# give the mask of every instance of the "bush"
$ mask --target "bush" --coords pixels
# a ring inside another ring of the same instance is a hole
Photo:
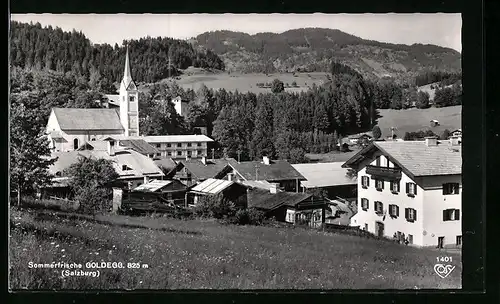
[[[233,220],[234,224],[243,225],[249,224],[250,222],[249,215],[248,211],[244,209],[241,209],[236,212],[236,213]]]
[[[111,210],[112,206],[112,200],[111,196],[112,194],[111,189],[107,188],[99,187],[86,187],[79,190],[76,194],[74,199],[79,205],[79,211],[86,214],[94,214],[102,212]]]
[[[262,225],[265,220],[265,213],[261,211],[254,208],[251,208],[247,210],[247,211],[249,223],[253,225]]]
[[[234,203],[226,199],[220,194],[215,196],[206,196],[202,197],[196,205],[193,211],[195,215],[203,217],[212,217],[217,219],[221,219],[224,217],[230,218],[236,214],[237,209]]]

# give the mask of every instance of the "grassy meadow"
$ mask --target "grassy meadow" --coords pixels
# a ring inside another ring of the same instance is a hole
[[[290,87],[285,87],[285,91],[290,92],[298,92],[305,91],[315,83],[319,85],[327,80],[327,73],[318,72],[308,73],[287,73],[267,74],[256,73],[248,74],[220,72],[211,72],[200,69],[191,68],[183,72],[185,73],[177,79],[166,79],[161,81],[165,82],[174,81],[180,86],[185,89],[189,89],[198,90],[203,84],[209,88],[217,90],[223,88],[228,91],[250,92],[257,93],[271,93],[271,88],[259,88],[256,83],[270,83],[277,78]],[[291,87],[294,80],[298,87]]]
[[[461,288],[461,254],[447,252],[446,255],[452,255],[457,269],[444,280],[434,273],[433,267],[437,257],[444,253],[436,250],[414,248],[385,241],[297,228],[223,225],[211,220],[180,220],[163,217],[133,217],[114,215],[83,216],[65,212],[12,208],[10,227],[10,288],[15,290],[30,289],[320,289],[347,288],[351,289],[380,288],[403,289],[428,288]],[[140,263],[141,267],[137,269],[100,269],[99,277],[61,277],[61,270],[51,269],[29,268],[28,263],[49,263],[58,261],[81,263],[106,261],[128,263]]]

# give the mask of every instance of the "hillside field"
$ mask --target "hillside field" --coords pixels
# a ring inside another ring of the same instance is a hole
[[[82,216],[69,213],[40,210],[10,208],[10,288],[15,289],[240,289],[352,289],[379,288],[400,289],[435,288],[461,288],[461,254],[453,251],[415,248],[390,242],[350,235],[330,233],[308,229],[287,227],[223,225],[211,220],[180,220],[163,217],[131,217],[114,215]],[[62,269],[30,268],[28,262],[37,263],[67,262],[83,264],[83,271],[99,271],[99,277],[73,276],[62,278]],[[456,269],[445,279],[440,278],[433,270],[436,258],[444,254],[452,257]],[[139,263],[123,268],[85,269],[85,262],[106,262]]]
[[[462,122],[461,118],[462,106],[450,106],[452,107],[436,108],[432,107],[427,109],[421,109],[413,108],[404,110],[384,109],[377,110],[379,111],[378,125],[381,129],[383,138],[391,135],[391,127],[395,127],[398,129],[394,132],[402,139],[404,136],[405,132],[415,132],[421,130],[432,130],[435,134],[440,135],[446,129],[451,131],[462,128]],[[433,127],[429,126],[432,119],[438,120],[441,126]]]
[[[197,69],[192,69],[192,72],[186,72],[177,79],[165,79],[164,82],[174,81],[180,86],[185,89],[192,89],[197,91],[202,84],[212,89],[217,90],[222,88],[228,91],[233,91],[237,90],[240,92],[267,93],[271,92],[271,88],[259,88],[256,83],[270,83],[276,78],[282,81],[285,85],[285,92],[296,92],[305,91],[315,83],[320,85],[327,80],[327,73],[318,72],[310,73],[298,73],[294,74],[290,73],[263,74],[257,73],[251,74],[247,74],[216,72],[211,73]],[[295,80],[299,87],[291,87]],[[290,86],[286,88],[286,83]]]

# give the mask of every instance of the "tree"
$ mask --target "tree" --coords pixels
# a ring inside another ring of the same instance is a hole
[[[299,148],[294,148],[290,150],[289,157],[289,162],[292,164],[306,163],[307,162],[307,158],[305,156],[305,151],[303,148],[297,147]]]
[[[283,82],[278,79],[274,79],[271,85],[271,91],[274,93],[280,93],[284,91],[284,86]]]
[[[10,132],[10,177],[11,187],[17,191],[17,204],[20,205],[21,201],[21,195],[24,193],[30,193],[50,183],[52,177],[48,170],[49,166],[53,164],[57,159],[50,157],[50,150],[47,138],[34,122],[38,113],[37,109],[31,101],[35,96],[12,94],[11,99]]]
[[[429,99],[429,95],[427,92],[423,91],[419,91],[417,97],[416,107],[419,109],[425,109],[430,107]]]
[[[80,209],[85,213],[94,214],[99,211],[104,210],[108,207],[110,200],[111,190],[106,186],[111,182],[116,180],[119,176],[114,168],[111,160],[80,157],[77,163],[71,165],[63,174],[70,177],[70,187],[74,196],[74,198],[79,204]]]
[[[376,125],[376,126],[373,127],[372,131],[374,139],[376,140],[380,139],[380,138],[382,135],[380,128],[380,127]]]
[[[272,107],[267,100],[262,100],[257,106],[255,118],[255,127],[253,132],[252,141],[252,146],[253,154],[254,158],[259,158],[265,155],[269,157],[273,158],[275,154],[274,148],[274,144],[270,135],[273,134],[273,112]]]

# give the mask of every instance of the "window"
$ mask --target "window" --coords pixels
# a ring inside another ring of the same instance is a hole
[[[203,145],[201,143],[197,143],[197,146],[200,147]]]
[[[160,157],[161,155],[161,153],[156,153],[156,156]]]
[[[191,147],[193,145],[191,143],[187,143],[187,147]]]
[[[182,147],[182,144],[181,143],[177,143],[177,147]]]
[[[400,189],[400,182],[398,181],[391,181],[390,184],[390,188],[391,192],[396,194],[399,193]]]
[[[167,147],[171,147],[171,143],[167,143]]]
[[[197,155],[201,156],[203,153],[201,150],[198,150],[197,153]]]
[[[461,236],[456,236],[456,245],[458,246],[462,245],[462,236],[460,235]]]
[[[122,171],[124,171],[133,170],[131,168],[126,165],[122,165]]]
[[[362,187],[366,189],[367,188],[369,187],[369,181],[370,181],[368,176],[362,176],[361,183],[362,183]]]
[[[399,206],[392,204],[390,204],[389,207],[389,215],[392,217],[398,217],[399,215]]]
[[[135,96],[130,96],[129,99],[130,102],[134,102],[135,100]]]
[[[445,209],[447,210],[443,210],[443,221],[451,221],[460,220],[460,210],[458,209]]]
[[[95,141],[97,139],[93,138],[92,137],[91,141]]]
[[[382,214],[383,212],[383,203],[379,201],[375,201],[374,204],[374,209],[377,214]]]
[[[161,148],[161,144],[157,143],[159,144],[156,144],[156,148]]]
[[[172,156],[172,152],[167,152],[167,156]]]
[[[409,244],[413,244],[413,235],[409,234],[408,237],[408,242]]]
[[[362,198],[361,201],[361,208],[365,211],[367,211],[369,207],[369,203],[368,199],[364,198]]]
[[[386,163],[386,167],[388,167],[389,169],[390,165],[390,162],[388,157],[387,156],[385,157]]]
[[[417,219],[417,211],[415,209],[411,208],[406,208],[405,211],[405,217],[408,222],[415,222]]]
[[[379,155],[376,159],[376,166],[380,166],[381,164],[381,160]]]
[[[73,146],[74,150],[77,150],[79,147],[79,142],[78,138],[75,138],[73,141]]]
[[[190,156],[192,155],[192,151],[187,151],[187,155]]]
[[[413,183],[409,182],[411,183],[406,183],[406,192],[408,196],[416,196],[417,192],[417,188],[415,183]]]
[[[378,191],[382,191],[384,188],[384,181],[382,180],[376,179],[375,182],[375,186]]]
[[[446,183],[444,184],[443,185],[443,195],[458,194],[459,194],[459,184],[457,183]]]
[[[182,156],[182,151],[177,151],[177,156]]]

